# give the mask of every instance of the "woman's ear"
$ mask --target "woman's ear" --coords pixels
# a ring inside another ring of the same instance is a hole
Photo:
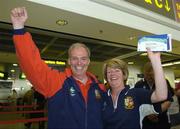
[[[125,76],[123,72],[123,79],[124,81],[127,80],[127,76],[126,75]]]

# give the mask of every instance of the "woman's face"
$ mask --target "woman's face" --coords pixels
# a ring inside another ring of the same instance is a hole
[[[111,88],[115,88],[123,85],[124,87],[124,76],[122,70],[117,68],[113,68],[107,67],[107,80],[110,85]]]

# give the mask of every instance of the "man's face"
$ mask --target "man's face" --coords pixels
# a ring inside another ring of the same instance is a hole
[[[153,70],[150,70],[146,72],[145,75],[145,79],[149,82],[153,83],[154,81],[154,74]]]
[[[69,65],[70,65],[74,76],[81,76],[85,74],[86,74],[87,69],[90,62],[90,60],[88,54],[88,53],[85,48],[81,47],[77,48],[72,49],[69,56],[70,56],[68,60]]]

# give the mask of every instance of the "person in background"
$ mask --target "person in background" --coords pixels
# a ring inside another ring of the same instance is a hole
[[[37,105],[35,109],[33,110],[37,110],[40,111],[45,110],[46,104],[46,100],[44,96],[37,91],[34,91],[34,100],[36,105]],[[45,112],[41,112],[39,113],[34,113],[33,119],[34,118],[41,118],[45,116]],[[45,121],[39,121],[38,123],[39,129],[45,129]]]
[[[16,111],[17,109],[16,105],[17,107],[17,102],[18,96],[17,91],[14,89],[13,88],[11,96],[8,97],[8,98],[10,102],[12,107],[12,111]]]
[[[31,89],[26,92],[23,97],[23,105],[25,106],[29,106],[30,107],[25,107],[24,110],[25,111],[33,111],[34,109],[33,104],[34,106],[34,89],[32,86]],[[25,113],[24,115],[26,119],[30,119],[33,118],[33,113]],[[30,129],[32,124],[32,122],[27,122],[24,124],[27,129]]]
[[[128,76],[128,69],[127,65],[124,61],[117,59],[112,59],[108,61],[105,63],[104,68],[104,76],[110,86],[110,88],[108,91],[108,96],[106,99],[106,103],[104,107],[103,118],[104,124],[104,128],[107,129],[141,129],[142,127],[142,119],[147,115],[155,112],[156,111],[161,112],[161,110],[159,106],[155,106],[153,109],[153,106],[151,106],[147,105],[165,100],[166,100],[167,96],[167,85],[164,77],[164,73],[161,64],[160,54],[161,53],[157,52],[156,53],[152,52],[148,49],[148,56],[151,62],[154,71],[156,88],[153,92],[150,92],[149,90],[137,88],[133,88],[126,85],[126,83]],[[155,111],[154,110],[155,107]]]
[[[172,105],[172,109],[173,113],[170,115],[172,126],[175,126],[180,125],[180,82],[178,83],[176,83],[174,91],[175,95],[174,98],[174,102],[176,103],[172,103],[175,105]]]
[[[147,116],[143,119],[143,129],[171,129],[170,118],[167,111],[171,104],[171,103],[173,100],[172,96],[174,95],[173,90],[170,85],[169,81],[167,79],[166,81],[168,88],[168,98],[161,102],[153,104],[156,105],[158,104],[161,105],[162,113],[158,114],[151,114]],[[151,62],[147,62],[144,67],[144,79],[143,79],[139,81],[135,84],[135,88],[142,88],[146,89],[150,91],[154,91],[156,87],[155,84],[155,77],[152,65],[151,66]]]
[[[179,107],[179,113],[180,111],[180,82],[176,84],[175,89],[174,91],[176,96],[177,96]]]
[[[42,96],[39,92],[35,91],[33,87],[31,87],[31,89],[27,91],[24,95],[23,100],[25,106],[33,106],[31,107],[25,107],[24,110],[27,111],[35,111],[44,110],[45,108],[46,100],[43,95]],[[39,118],[45,117],[44,116],[44,112],[39,112],[41,113],[26,113],[25,116],[26,119]],[[39,128],[38,126],[39,129],[44,129],[45,127],[45,122],[43,121],[39,121],[38,124]],[[25,127],[28,129],[30,129],[32,124],[32,122],[27,122],[26,124],[25,122]]]
[[[93,74],[87,71],[90,61],[90,51],[88,47],[82,43],[76,43],[71,45],[68,51],[68,63],[70,66],[70,68],[66,68],[64,72],[53,69],[47,66],[43,60],[41,59],[39,51],[34,42],[32,38],[30,33],[26,32],[24,28],[24,25],[28,17],[26,9],[24,7],[20,7],[12,9],[11,14],[11,20],[13,25],[14,33],[13,39],[14,41],[17,56],[22,70],[25,74],[27,78],[33,85],[37,91],[45,96],[48,100],[48,128],[51,129],[103,129],[102,114],[102,108],[104,103],[103,98],[105,91],[104,85],[99,83],[99,82]]]

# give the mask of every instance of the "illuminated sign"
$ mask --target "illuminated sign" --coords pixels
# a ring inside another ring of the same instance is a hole
[[[47,64],[60,65],[66,65],[66,63],[62,61],[57,61],[49,60],[45,60],[46,65]]]
[[[152,11],[153,12],[160,14],[171,19],[175,20],[175,17],[173,7],[173,1],[171,0],[124,0],[134,4],[142,7]]]
[[[24,73],[21,73],[19,76],[20,79],[26,79],[26,77]]]
[[[47,64],[51,67],[52,67],[56,69],[61,69],[59,68],[55,68],[58,67],[64,67],[66,64],[67,63],[62,61],[48,60],[44,60],[46,64]],[[24,73],[20,73],[22,74],[19,74],[19,79],[26,79],[26,75]]]
[[[178,22],[180,22],[180,0],[174,0],[174,8],[176,20]]]

